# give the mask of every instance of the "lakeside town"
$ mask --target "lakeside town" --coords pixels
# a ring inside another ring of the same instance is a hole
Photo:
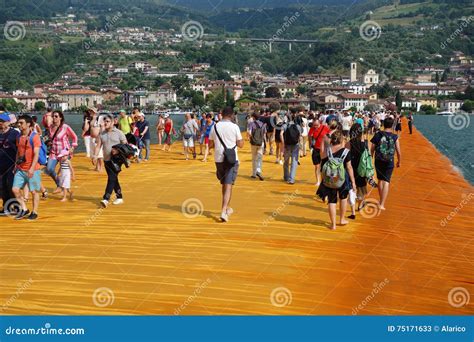
[[[296,75],[267,74],[256,65],[245,66],[242,73],[227,71],[221,79],[210,78],[208,72],[214,67],[210,62],[194,63],[173,71],[161,70],[160,66],[147,61],[145,57],[149,55],[160,55],[176,59],[182,52],[172,47],[189,42],[189,37],[173,30],[157,30],[146,27],[113,27],[114,22],[122,16],[119,11],[110,21],[108,30],[88,31],[86,21],[77,19],[74,14],[53,17],[51,21],[32,20],[21,23],[28,30],[34,32],[51,33],[65,37],[83,39],[86,54],[95,56],[118,55],[136,59],[132,62],[102,63],[76,63],[71,70],[58,76],[54,82],[32,85],[32,89],[19,89],[8,92],[0,92],[0,101],[19,111],[39,111],[49,107],[56,110],[76,112],[93,105],[100,110],[115,111],[121,108],[139,107],[150,113],[169,110],[210,110],[221,107],[225,103],[241,111],[270,108],[272,104],[284,109],[295,107],[314,110],[379,110],[391,105],[401,109],[432,114],[438,112],[472,111],[473,104],[469,96],[467,102],[462,95],[471,92],[474,72],[474,60],[460,51],[453,52],[448,65],[443,67],[427,65],[413,69],[412,73],[396,81],[388,79],[382,71],[369,68],[362,58],[353,62],[343,73],[308,73]],[[201,48],[218,44],[247,44],[236,40],[222,40],[213,34],[203,34],[191,42]],[[124,89],[123,80],[132,74],[141,79],[140,85],[131,89]],[[103,46],[112,43],[121,48],[111,49]],[[437,27],[420,27],[421,32]]]

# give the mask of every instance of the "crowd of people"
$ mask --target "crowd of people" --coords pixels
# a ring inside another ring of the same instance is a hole
[[[364,208],[369,186],[378,188],[380,210],[385,210],[391,177],[395,165],[400,167],[401,155],[399,140],[403,116],[391,111],[369,112],[329,111],[320,112],[292,109],[288,111],[259,110],[247,115],[247,140],[250,144],[252,163],[250,178],[264,181],[263,160],[266,155],[274,156],[276,164],[282,165],[283,180],[290,185],[297,183],[297,172],[301,158],[311,155],[317,189],[316,194],[322,201],[327,202],[331,229],[335,229],[337,224],[336,214],[339,201],[339,225],[347,225],[348,219],[355,219],[356,211]],[[61,194],[61,201],[73,199],[72,182],[75,178],[73,163],[74,150],[78,145],[78,137],[74,131],[65,121],[64,114],[58,110],[48,110],[39,125],[35,116],[9,114],[0,105],[0,169],[3,206],[0,215],[13,216],[17,219],[37,220],[40,200],[48,198],[48,193],[41,181],[42,172],[51,178],[56,186],[53,194]],[[199,154],[206,163],[213,148],[216,167],[216,175],[222,186],[221,220],[227,222],[233,210],[230,206],[232,191],[239,169],[238,149],[245,145],[233,108],[228,107],[217,113],[187,113],[182,124],[178,129],[169,114],[159,115],[155,127],[158,143],[163,151],[170,153],[173,143],[182,138],[184,160],[197,159]],[[152,127],[140,109],[135,107],[129,115],[124,109],[115,114],[99,115],[96,108],[90,107],[84,114],[81,134],[85,143],[86,157],[90,159],[96,172],[107,172],[107,184],[100,204],[104,206],[124,204],[119,178],[122,166],[149,161]],[[411,135],[413,119],[411,113],[408,117],[408,124]],[[9,204],[16,204],[17,211],[12,215]],[[27,205],[31,196],[33,204],[31,212]],[[348,203],[352,213],[346,218]]]

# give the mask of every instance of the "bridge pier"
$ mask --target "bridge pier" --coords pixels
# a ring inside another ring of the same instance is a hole
[[[289,51],[292,51],[292,44],[290,41],[289,46]]]
[[[272,44],[270,41],[269,46],[269,52],[272,53]]]

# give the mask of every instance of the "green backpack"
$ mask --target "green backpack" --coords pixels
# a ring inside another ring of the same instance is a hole
[[[335,158],[332,153],[331,147],[327,145],[328,157],[328,161],[323,165],[322,170],[323,184],[327,187],[333,189],[339,189],[344,185],[346,177],[346,173],[344,165],[344,160],[349,152],[349,149],[344,149],[342,156],[339,158]]]
[[[374,176],[374,169],[371,156],[367,148],[365,148],[361,155],[361,156],[357,170],[358,175],[361,177],[370,178]]]

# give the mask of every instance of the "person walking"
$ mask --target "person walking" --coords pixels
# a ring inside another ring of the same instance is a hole
[[[321,182],[321,171],[320,173],[321,167],[321,146],[326,136],[329,132],[329,128],[326,124],[322,124],[319,119],[315,118],[312,123],[312,126],[308,134],[309,135],[311,150],[312,148],[312,160],[314,167],[315,165],[316,186],[319,186]]]
[[[185,116],[185,122],[181,128],[181,132],[183,135],[183,145],[185,157],[187,161],[189,158],[189,154],[192,154],[194,159],[196,158],[196,154],[194,148],[194,137],[199,129],[197,122],[193,119],[191,114],[187,113]]]
[[[209,142],[210,148],[215,147],[214,157],[216,165],[216,175],[222,186],[222,202],[220,219],[224,222],[228,222],[229,216],[234,212],[230,205],[232,194],[232,189],[237,176],[239,167],[238,148],[243,148],[244,142],[238,125],[234,124],[234,112],[232,107],[226,107],[222,113],[222,119],[214,125],[209,138]]]
[[[14,176],[12,191],[21,207],[20,211],[15,218],[18,220],[26,218],[29,220],[37,220],[40,198],[39,193],[41,189],[41,173],[39,161],[39,157],[40,149],[42,145],[40,135],[33,133],[32,118],[28,115],[21,115],[18,120],[18,125],[21,131],[21,135],[18,139],[17,144],[16,169]],[[33,206],[31,214],[27,207],[21,191],[28,185],[29,190],[32,194],[33,202]]]
[[[160,114],[157,121],[156,128],[158,143],[159,146],[161,146],[163,141],[164,125],[165,120],[164,122],[163,114]]]
[[[345,217],[347,207],[347,199],[350,189],[356,190],[356,185],[353,171],[351,163],[351,152],[344,147],[344,138],[341,130],[336,130],[330,137],[330,143],[322,153],[321,158],[323,181],[319,187],[316,194],[324,201],[328,198],[328,210],[330,221],[330,229],[336,230],[336,209],[338,197],[340,202],[340,225],[344,225],[349,224]]]
[[[284,161],[283,165],[284,181],[291,185],[295,183],[296,170],[297,170],[299,154],[299,144],[301,132],[300,131],[300,127],[295,123],[296,115],[296,111],[294,108],[289,115],[288,119],[288,123],[284,125],[280,133],[281,137],[282,144],[284,145]]]
[[[410,112],[408,116],[408,124],[409,132],[410,136],[412,134],[414,118],[413,114]]]
[[[252,173],[251,178],[255,179],[258,177],[262,182],[264,179],[262,172],[263,146],[266,134],[266,125],[260,119],[260,115],[257,111],[252,114],[253,121],[249,123],[248,132],[249,140],[251,145],[252,165]]]
[[[17,142],[21,134],[20,132],[10,127],[10,118],[8,114],[4,112],[4,108],[0,107],[0,171],[2,195],[3,208],[0,211],[0,216],[10,215],[9,206],[14,207],[15,197],[12,191],[15,167],[15,162],[17,154]]]
[[[173,142],[173,136],[174,132],[173,121],[170,117],[169,114],[165,114],[164,135],[164,144],[162,150],[166,152],[166,146],[168,146],[168,152],[171,151],[171,146]]]
[[[207,114],[206,117],[206,126],[204,134],[204,140],[205,148],[204,157],[202,161],[203,162],[207,162],[207,158],[209,153],[210,148],[209,147],[209,140],[210,134],[215,124],[212,118],[212,116],[211,114]]]
[[[401,163],[401,150],[398,135],[393,133],[394,118],[388,115],[384,120],[383,125],[385,129],[378,132],[371,138],[371,154],[373,158],[375,155],[375,166],[378,182],[378,188],[380,200],[379,205],[379,210],[386,210],[385,205],[389,191],[390,182],[394,167],[394,155],[397,154],[397,167],[400,167]]]
[[[145,116],[143,113],[139,113],[138,117],[138,121],[136,122],[136,126],[138,130],[139,138],[141,142],[140,146],[139,159],[140,160],[149,161],[150,155],[150,144],[151,140],[150,136],[149,123],[145,118]],[[146,153],[144,160],[142,156],[142,151],[143,147],[145,147]]]
[[[59,185],[57,175],[55,170],[58,163],[57,156],[65,149],[69,151],[72,157],[74,150],[78,145],[78,138],[70,126],[65,123],[64,114],[60,111],[57,110],[53,112],[53,122],[49,129],[49,138],[46,144],[48,146],[49,156],[45,173],[51,177],[55,183],[57,188],[53,193],[58,193],[62,191]]]
[[[108,179],[104,195],[101,201],[102,207],[106,208],[109,204],[112,192],[115,192],[116,198],[112,203],[118,205],[123,203],[123,197],[118,177],[121,170],[117,165],[112,162],[112,146],[119,144],[126,144],[127,142],[126,138],[122,131],[114,127],[113,122],[113,118],[110,114],[104,117],[104,131],[99,136],[95,151],[94,158],[97,158],[100,150],[103,149],[104,161]]]

